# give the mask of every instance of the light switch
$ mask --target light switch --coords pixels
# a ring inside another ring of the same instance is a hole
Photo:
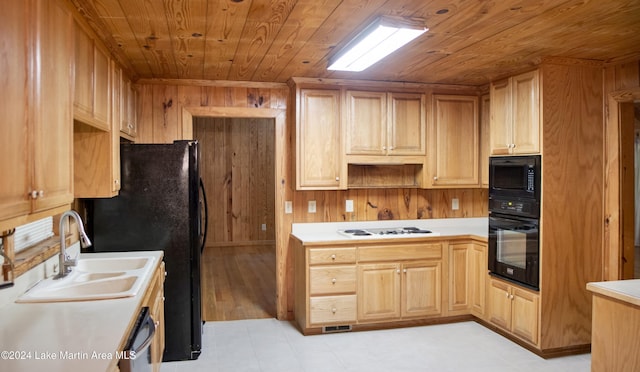
[[[293,213],[292,208],[292,201],[285,201],[285,214],[291,214]]]
[[[352,212],[354,211],[354,207],[353,200],[346,200],[345,205],[345,211],[348,212]]]
[[[459,199],[455,198],[453,198],[452,201],[452,210],[458,210],[459,208]]]
[[[316,201],[314,200],[308,202],[308,213],[316,213]]]

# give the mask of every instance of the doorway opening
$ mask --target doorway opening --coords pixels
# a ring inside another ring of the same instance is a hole
[[[193,137],[201,144],[200,163],[201,174],[206,192],[209,215],[207,241],[202,258],[202,307],[203,321],[213,321],[276,317],[276,265],[275,158],[275,120],[270,118],[202,117],[193,117]]]

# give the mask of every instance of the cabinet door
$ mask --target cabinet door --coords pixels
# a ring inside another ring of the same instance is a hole
[[[56,1],[40,0],[38,4],[38,20],[40,27],[39,39],[40,73],[38,82],[40,95],[36,99],[35,106],[37,110],[33,131],[34,175],[33,189],[41,194],[34,201],[34,211],[41,211],[73,202],[73,188],[72,105],[73,80],[71,74],[73,51],[73,25],[72,16],[64,4]]]
[[[27,150],[29,146],[29,135],[27,118],[28,76],[28,39],[27,2],[21,1],[12,1],[4,4],[0,17],[0,43],[3,49],[4,56],[0,60],[0,73],[4,82],[3,89],[11,94],[4,94],[0,104],[0,112],[2,112],[2,135],[0,135],[0,156],[3,160],[0,165],[1,174],[0,181],[0,220],[28,214],[31,208],[31,200],[28,196],[31,187],[30,182],[30,164]]]
[[[534,344],[538,344],[538,302],[539,296],[524,290],[514,287],[512,290],[512,333]]]
[[[426,132],[425,113],[425,100],[424,95],[420,94],[400,93],[389,93],[388,97],[389,116],[387,149],[388,155],[425,155]]]
[[[128,107],[127,114],[127,128],[128,128],[127,132],[131,137],[135,137],[137,134],[137,109],[138,93],[131,81],[128,81],[128,92],[127,103]]]
[[[93,41],[77,22],[74,22],[74,26],[75,42],[74,46],[75,52],[75,67],[74,65],[75,77],[74,106],[75,114],[84,118],[93,116],[93,80],[94,58],[94,52]]]
[[[484,319],[485,315],[486,289],[488,273],[487,248],[486,244],[473,243],[469,252],[469,268],[470,290],[470,299],[471,313],[479,318]]]
[[[120,119],[119,126],[120,132],[125,134],[129,134],[129,106],[130,86],[130,82],[122,72],[120,76],[121,81],[120,82]]]
[[[322,90],[302,89],[300,93],[300,107],[297,128],[296,180],[298,189],[337,189],[341,186],[342,158],[340,112],[340,90]]]
[[[508,331],[511,331],[511,310],[510,287],[506,284],[491,278],[489,288],[489,296],[488,317],[490,322]]]
[[[540,139],[539,100],[538,70],[512,77],[512,109],[513,141],[514,145],[512,152],[516,154],[533,153],[540,153],[539,143]]]
[[[347,154],[356,155],[385,155],[387,151],[387,132],[386,93],[378,92],[346,91],[347,107]]]
[[[479,186],[479,137],[478,114],[478,99],[474,96],[458,96],[434,95],[433,100],[434,113],[431,123],[429,147],[429,161],[433,187],[460,187]]]
[[[480,175],[481,187],[488,188],[489,178],[489,166],[490,146],[489,142],[490,134],[490,102],[489,95],[485,95],[480,98]]]
[[[112,147],[111,155],[113,191],[115,193],[119,192],[121,186],[120,177],[121,179],[120,156],[120,133],[119,129],[121,114],[121,108],[120,103],[121,91],[120,87],[121,83],[121,78],[122,70],[113,59],[110,63],[111,74],[110,72],[111,86],[111,115],[110,119],[111,123]]]
[[[490,153],[493,155],[504,155],[509,154],[513,142],[512,135],[512,116],[511,91],[512,87],[510,83],[510,79],[506,79],[495,82],[492,82],[490,86]]]
[[[449,247],[449,273],[448,311],[449,315],[468,313],[469,309],[469,252],[471,248],[472,244],[451,244]]]
[[[402,317],[424,316],[437,315],[441,314],[441,305],[442,301],[441,290],[442,285],[441,274],[441,261],[433,261],[429,262],[408,263],[403,265],[402,272]]]
[[[398,264],[369,264],[358,266],[358,280],[357,305],[358,321],[365,321],[400,318],[400,268]]]
[[[108,54],[98,47],[94,45],[93,51],[94,61],[93,75],[94,79],[93,96],[93,116],[96,121],[104,125],[106,130],[110,130],[111,126],[109,121],[110,97],[111,92],[110,69],[111,71],[110,60]]]

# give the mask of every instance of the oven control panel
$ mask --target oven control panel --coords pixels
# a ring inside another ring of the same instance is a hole
[[[539,204],[533,200],[498,198],[490,198],[489,203],[489,211],[493,212],[519,215],[523,216],[536,218],[539,217]]]

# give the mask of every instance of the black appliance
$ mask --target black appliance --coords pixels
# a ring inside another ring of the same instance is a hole
[[[489,164],[489,195],[513,198],[521,198],[536,201],[540,199],[541,159],[540,155],[532,155],[530,156],[518,156],[490,157]]]
[[[163,250],[166,274],[164,289],[165,293],[165,349],[162,361],[172,361],[197,359],[201,351],[202,330],[200,269],[202,249],[206,232],[206,216],[202,217],[204,191],[199,175],[199,154],[197,141],[177,141],[172,144],[121,144],[121,189],[119,195],[110,199],[95,199],[87,201],[88,218],[93,237],[93,252]]]
[[[120,372],[152,372],[152,364],[150,348],[156,329],[154,321],[150,315],[149,307],[143,307],[139,314],[133,329],[127,340],[123,355],[118,364]]]
[[[498,276],[536,290],[539,290],[539,235],[541,160],[539,154],[530,156],[498,157],[490,157],[489,196],[489,238],[488,267],[492,275]]]

